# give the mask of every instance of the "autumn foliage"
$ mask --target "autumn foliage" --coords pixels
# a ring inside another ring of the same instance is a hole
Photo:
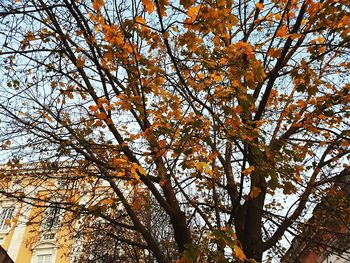
[[[350,133],[349,129],[350,99],[349,71],[350,67],[350,4],[348,0],[264,0],[256,1],[210,0],[206,1],[186,0],[133,0],[107,1],[99,0],[61,1],[29,0],[15,1],[5,0],[0,3],[1,62],[0,133],[3,161],[11,157],[9,164],[14,166],[32,161],[52,170],[63,164],[77,171],[64,179],[71,184],[69,191],[82,195],[96,191],[91,185],[98,182],[108,186],[109,199],[87,210],[71,200],[62,201],[62,208],[81,214],[90,213],[132,234],[112,237],[128,246],[135,246],[146,251],[159,262],[251,262],[282,258],[288,238],[297,235],[317,202],[324,196],[334,194],[334,184],[340,176],[349,176]],[[142,210],[146,207],[130,199],[124,188],[148,193],[145,198],[166,215],[163,227],[169,231],[162,237],[147,221]],[[333,207],[341,214],[348,214],[349,210],[335,202]],[[121,213],[122,217],[109,215]]]

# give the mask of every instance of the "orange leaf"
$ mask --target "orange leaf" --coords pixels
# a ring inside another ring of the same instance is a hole
[[[197,5],[199,6],[193,6],[188,9],[187,15],[191,18],[190,21],[191,22],[193,22],[196,18],[200,10],[201,6],[202,5]]]
[[[96,126],[100,127],[104,125],[102,121],[101,120],[97,120],[95,123]]]
[[[299,174],[296,174],[295,177],[296,181],[300,183],[304,182],[303,181]]]
[[[113,164],[117,166],[123,166],[128,163],[127,162],[125,159],[118,158],[114,158],[113,160]]]
[[[282,18],[281,14],[277,13],[279,14],[275,14],[274,18],[275,16],[275,20],[280,20]]]
[[[276,36],[279,37],[286,37],[288,32],[288,28],[284,25],[278,29],[276,33]]]
[[[101,120],[104,120],[108,118],[107,114],[104,112],[100,112],[102,113],[96,113],[96,117]]]
[[[11,220],[7,218],[5,220],[5,224],[10,227],[11,227]]]
[[[141,24],[145,24],[146,22],[147,21],[143,18],[139,16],[136,16],[135,19],[136,22]]]
[[[255,167],[253,166],[251,166],[242,171],[242,174],[245,176],[249,175],[251,172],[255,170]]]
[[[239,105],[238,104],[235,108],[236,112],[239,114],[243,112],[244,111],[242,107]]]
[[[244,134],[242,135],[242,139],[250,141],[253,141],[255,138],[255,136],[251,136]]]
[[[79,68],[83,68],[84,64],[85,64],[85,60],[82,58],[78,58],[76,62],[76,66]]]
[[[196,1],[192,0],[180,0],[180,4],[182,5],[186,8],[187,8],[191,7],[194,3]]]
[[[167,145],[167,143],[165,139],[163,139],[159,141],[158,144],[161,148],[165,148]]]
[[[262,190],[258,187],[253,186],[251,191],[250,194],[249,194],[252,199],[256,198],[260,193],[261,191]]]
[[[166,184],[167,180],[163,178],[161,178],[159,182],[160,185],[163,186]]]
[[[234,245],[233,248],[234,248],[235,256],[241,261],[243,261],[247,259],[247,258],[244,253],[242,249],[237,245]]]
[[[307,102],[303,100],[298,100],[297,103],[300,108],[303,108],[307,106]]]
[[[105,199],[100,202],[103,204],[105,204],[111,206],[114,204],[114,200],[112,199]]]
[[[254,74],[252,71],[247,71],[245,75],[245,78],[249,88],[254,88],[255,84],[254,86],[255,83]]]
[[[267,54],[271,57],[276,58],[280,57],[281,53],[281,49],[274,48],[270,48]]]
[[[91,105],[90,107],[89,105],[89,109],[94,112],[98,111],[99,107],[95,105]]]
[[[99,10],[104,4],[104,0],[93,0],[92,3],[92,5],[95,10]]]
[[[260,10],[262,10],[264,8],[264,4],[259,2],[260,3],[256,3],[255,6]]]
[[[155,8],[152,2],[152,0],[142,0],[142,4],[144,5],[145,9],[149,14],[153,12]]]

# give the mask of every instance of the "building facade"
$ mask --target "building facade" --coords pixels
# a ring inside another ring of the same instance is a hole
[[[61,204],[68,200],[72,200],[74,195],[74,188],[69,187],[71,182],[64,179],[72,177],[72,169],[61,168],[53,170],[35,167],[34,165],[14,167],[0,166],[0,200],[0,244],[14,263],[60,263],[79,262],[77,251],[82,250],[77,245],[82,243],[74,239],[73,231],[78,228],[77,220],[72,220],[72,214],[63,209]],[[82,198],[89,199],[88,195]]]
[[[98,181],[96,174],[96,169],[89,168],[84,170],[73,167],[61,167],[53,169],[36,168],[32,165],[15,167],[0,166],[0,245],[15,263],[67,263],[146,262],[149,255],[144,250],[126,246],[121,240],[128,239],[136,240],[140,238],[136,233],[121,231],[116,224],[111,223],[118,219],[126,224],[130,223],[123,213],[123,207],[106,181]],[[149,206],[147,194],[141,189],[136,190],[135,185],[127,185],[122,182],[118,186],[126,195],[131,205],[143,207]],[[150,222],[148,213],[145,217],[145,221]],[[133,256],[137,261],[129,260]]]
[[[10,258],[16,263],[52,263],[57,262],[61,263],[72,262],[71,258],[72,240],[66,238],[68,235],[69,231],[66,227],[59,225],[64,216],[56,207],[50,207],[44,209],[22,203],[10,198],[2,197],[0,200],[0,244],[7,253]]]

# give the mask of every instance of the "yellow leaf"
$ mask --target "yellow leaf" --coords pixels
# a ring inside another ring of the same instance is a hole
[[[147,174],[147,173],[144,168],[136,163],[132,163],[131,166],[130,171],[133,176],[134,176],[138,181],[140,177],[139,174],[140,174],[144,176],[148,175]]]
[[[237,245],[234,245],[233,248],[234,248],[235,256],[241,261],[243,261],[247,259],[247,258],[244,253],[242,249]]]
[[[145,24],[146,22],[147,21],[143,18],[139,16],[136,16],[135,19],[136,22],[141,24]]]
[[[130,171],[133,177],[136,177],[134,178],[139,179],[139,176],[136,169],[137,164],[136,163],[132,163],[130,169]]]
[[[275,14],[275,20],[280,20],[282,18],[281,14],[277,13],[279,14]]]
[[[199,162],[197,163],[196,164],[196,168],[198,171],[202,171],[204,168],[204,172],[207,174],[212,175],[212,170],[210,168],[209,164],[205,162]]]
[[[187,15],[191,18],[190,21],[191,22],[193,22],[197,16],[201,7],[201,5],[197,5],[199,6],[193,6],[188,9]]]
[[[138,166],[138,169],[141,174],[145,176],[147,175],[147,173],[145,169],[141,166]]]
[[[115,175],[118,177],[124,177],[125,175],[125,173],[123,172],[119,172]]]
[[[218,74],[213,74],[212,76],[214,81],[222,81],[222,76]]]
[[[317,41],[320,43],[324,43],[325,41],[325,40],[322,36],[318,36]]]

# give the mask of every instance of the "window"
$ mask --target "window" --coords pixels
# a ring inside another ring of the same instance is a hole
[[[13,207],[5,207],[7,208],[3,208],[0,213],[0,230],[5,231],[3,230],[8,230],[9,226],[7,223],[7,220],[12,220],[14,209]]]
[[[57,247],[55,243],[56,242],[46,241],[40,241],[38,245],[33,248],[33,251],[31,263],[52,263],[56,262],[56,257]]]
[[[54,240],[56,235],[54,234],[56,233],[52,233],[51,232],[43,234],[42,239],[43,240]]]
[[[43,222],[43,228],[46,229],[50,229],[59,227],[60,219],[60,209],[57,207],[50,207],[46,209],[45,215],[46,217]]]
[[[52,263],[52,254],[46,254],[42,255],[38,255],[37,258],[36,263]]]

